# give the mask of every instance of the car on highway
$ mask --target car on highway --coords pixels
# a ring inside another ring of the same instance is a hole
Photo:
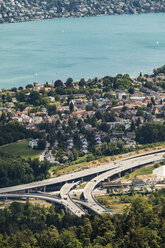
[[[64,200],[67,200],[67,195],[65,195],[64,198]]]

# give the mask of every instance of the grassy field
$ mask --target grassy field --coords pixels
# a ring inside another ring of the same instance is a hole
[[[133,172],[125,175],[123,178],[126,179],[133,179],[137,176],[141,175],[145,175],[152,174],[152,173],[155,168],[153,164],[151,165],[150,165],[137,169]]]
[[[118,194],[108,195],[108,194],[100,196],[95,196],[95,199],[102,205],[106,208],[110,210],[115,214],[122,214],[124,210],[128,208],[131,204],[132,200],[138,196],[138,195],[144,197],[142,198],[148,199],[149,196],[150,198],[151,193],[144,194],[139,192],[134,195],[128,194],[130,193],[122,194]]]
[[[40,150],[34,150],[30,148],[28,148],[28,145],[29,141],[27,140],[20,140],[22,141],[18,141],[14,143],[3,146],[0,147],[0,151],[8,152],[9,154],[13,155],[17,155],[22,157],[26,159],[31,158],[31,159],[38,158],[42,151]]]
[[[117,196],[113,196],[106,195],[102,196],[97,196],[95,197],[97,201],[105,207],[110,210],[115,214],[122,214],[125,208],[130,206],[130,203],[121,203],[120,201],[120,197]]]

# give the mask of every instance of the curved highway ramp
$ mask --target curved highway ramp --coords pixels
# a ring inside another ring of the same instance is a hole
[[[119,175],[119,177],[121,177],[121,173],[125,171],[129,171],[131,169],[146,165],[151,163],[160,161],[162,160],[165,153],[164,151],[163,153],[157,154],[151,154],[143,158],[139,157],[134,158],[134,160],[127,160],[116,163],[117,167],[114,169],[108,171],[94,178],[86,184],[86,185],[83,192],[84,197],[86,201],[86,206],[93,210],[95,213],[100,214],[104,213],[105,212],[105,208],[98,203],[94,198],[93,195],[93,191],[95,188],[100,182],[105,180],[115,175]]]
[[[31,198],[44,200],[49,202],[54,203],[60,204],[67,208],[70,212],[79,217],[86,214],[86,212],[79,207],[78,206],[78,205],[74,203],[74,202],[69,199],[61,199],[53,195],[44,193],[43,194],[39,193],[33,193],[29,194],[23,193],[11,193],[7,194],[0,194],[0,198],[7,199],[16,199],[14,198],[23,199],[29,199]]]
[[[71,212],[79,217],[87,213],[81,208],[80,208],[78,204],[81,204],[98,214],[105,212],[105,208],[96,201],[93,196],[93,191],[100,182],[112,177],[115,175],[119,175],[120,178],[122,172],[132,170],[133,168],[137,168],[151,163],[160,161],[164,159],[165,151],[164,149],[154,152],[149,152],[142,156],[135,156],[131,158],[126,160],[122,160],[106,165],[88,169],[72,174],[66,175],[59,177],[50,179],[28,184],[21,185],[5,188],[0,188],[0,198],[31,198],[42,199],[47,201],[56,203],[61,204],[68,208]],[[83,193],[85,201],[72,200],[69,195],[70,190],[77,185],[79,180],[83,179],[83,177],[92,176],[90,175],[96,176],[87,183],[84,189]],[[57,184],[65,182],[60,191],[61,199],[49,193],[25,193],[26,190],[33,189],[37,191],[45,186]],[[98,173],[103,173],[97,176]],[[76,183],[72,180],[77,181]],[[68,183],[72,182],[74,183]]]

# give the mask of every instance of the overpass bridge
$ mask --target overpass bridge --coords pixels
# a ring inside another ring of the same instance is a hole
[[[69,194],[72,189],[77,186],[80,182],[79,181],[77,182],[71,183],[67,183],[62,186],[60,192],[60,197],[66,201],[67,201],[68,205],[77,216],[81,216],[85,214],[86,214],[86,212],[72,199]]]
[[[24,193],[10,193],[6,194],[0,194],[0,198],[5,199],[32,199],[30,198],[44,200],[55,204],[59,204],[63,206],[67,209],[68,209],[70,213],[72,213],[77,216],[80,217],[87,214],[83,209],[78,206],[78,204],[77,204],[69,198],[70,199],[61,199],[53,195],[44,193],[43,194],[39,193],[28,193],[30,194]]]
[[[37,182],[21,185],[11,187],[1,188],[0,191],[0,198],[32,198],[41,199],[63,205],[67,208],[74,214],[80,217],[87,213],[78,205],[80,204],[88,208],[94,212],[98,214],[102,214],[106,210],[93,198],[93,191],[100,182],[117,175],[120,177],[122,172],[130,171],[135,168],[149,164],[153,162],[157,162],[163,159],[163,157],[165,154],[165,150],[163,149],[155,152],[149,152],[145,154],[141,155],[133,156],[127,159],[120,160],[116,162],[109,163],[109,164],[88,169],[72,174],[65,175],[58,177]],[[91,176],[95,177],[87,183],[84,189],[83,194],[87,202],[81,201],[76,201],[70,198],[69,193],[73,187],[75,187],[79,180],[83,181],[82,180]],[[46,187],[50,185],[59,185],[60,183],[62,187],[61,186],[60,195],[61,199],[53,195],[46,193]],[[43,193],[33,192],[35,193],[30,193],[30,190],[35,190],[45,189]],[[28,193],[24,192],[28,191]]]
[[[46,191],[48,186],[54,185],[58,185],[62,186],[63,184],[78,181],[82,181],[87,178],[96,176],[102,173],[117,168],[116,164],[120,164],[120,162],[125,161],[133,160],[137,158],[141,158],[143,159],[148,156],[156,154],[165,154],[165,149],[163,149],[153,152],[153,151],[142,155],[132,156],[126,159],[122,159],[117,161],[118,162],[112,162],[105,165],[99,166],[94,167],[70,174],[64,175],[57,177],[40,181],[35,182],[21,185],[14,186],[10,187],[0,188],[0,194],[2,193],[21,192],[19,191],[29,192],[30,194],[30,190],[37,190],[37,191],[42,189],[45,193]]]
[[[99,183],[105,180],[109,179],[114,176],[117,175],[120,177],[121,177],[122,172],[130,171],[130,170],[153,163],[153,162],[157,162],[162,160],[164,155],[165,155],[165,152],[161,153],[151,154],[143,157],[143,160],[141,160],[141,157],[137,157],[132,160],[125,160],[121,162],[117,163],[118,166],[112,170],[105,172],[98,176],[93,178],[92,180],[87,183],[84,189],[83,194],[85,199],[87,199],[87,203],[88,203],[86,206],[88,205],[90,209],[92,208],[94,212],[98,214],[103,214],[101,213],[105,212],[105,208],[98,203],[94,198],[93,195],[93,191]]]

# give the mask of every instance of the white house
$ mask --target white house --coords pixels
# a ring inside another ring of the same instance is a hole
[[[33,150],[33,148],[38,146],[38,143],[39,139],[32,139],[34,140],[30,140],[29,143],[29,148],[30,146]]]

